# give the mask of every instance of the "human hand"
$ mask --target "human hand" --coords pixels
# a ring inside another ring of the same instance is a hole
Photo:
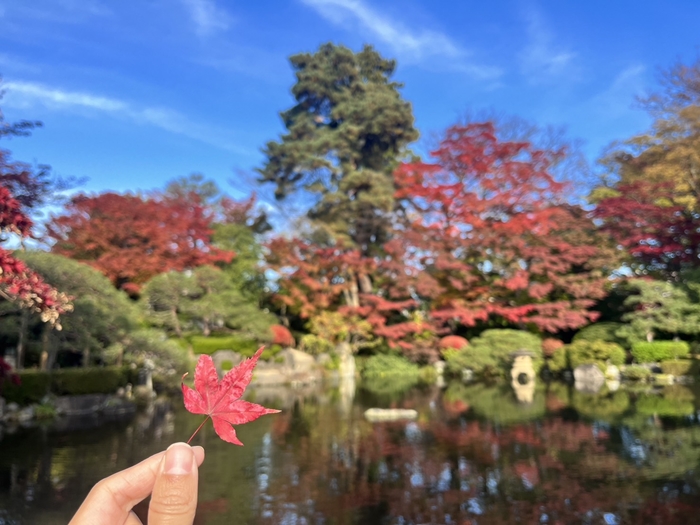
[[[191,447],[184,443],[175,443],[164,452],[156,454],[136,465],[102,480],[95,485],[71,521],[68,525],[142,525],[140,519],[131,511],[135,505],[152,494],[148,512],[148,525],[192,525],[197,505],[198,481],[198,467],[202,464],[205,455],[202,446]]]

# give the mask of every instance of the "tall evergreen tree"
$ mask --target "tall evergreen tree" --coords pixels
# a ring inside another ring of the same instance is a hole
[[[342,46],[325,44],[314,54],[305,53],[292,56],[290,60],[297,79],[292,91],[297,104],[280,114],[287,130],[278,141],[270,141],[263,150],[267,160],[259,171],[262,183],[275,183],[275,196],[280,200],[296,192],[304,192],[309,202],[308,216],[318,228],[327,234],[327,238],[361,250],[365,254],[371,254],[386,241],[394,204],[393,172],[407,145],[418,137],[410,104],[402,99],[399,90],[403,85],[391,80],[396,66],[395,61],[382,58],[371,46],[366,46],[357,54]]]

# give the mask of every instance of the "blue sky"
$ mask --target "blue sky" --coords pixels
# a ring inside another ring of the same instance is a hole
[[[31,137],[4,142],[16,159],[50,164],[59,175],[90,178],[80,189],[86,191],[150,189],[163,186],[170,179],[198,171],[214,179],[235,197],[255,189],[253,168],[262,164],[261,147],[283,130],[277,113],[293,104],[289,90],[294,80],[286,57],[332,41],[359,50],[363,43],[372,43],[384,56],[398,59],[396,79],[406,84],[402,95],[411,102],[422,137],[415,149],[424,150],[433,136],[468,112],[491,109],[544,125],[566,126],[570,137],[584,140],[587,157],[594,161],[606,144],[644,130],[649,123],[644,113],[633,106],[635,96],[655,87],[658,67],[667,67],[677,60],[692,61],[697,57],[700,2],[672,0],[662,2],[591,0],[584,2],[515,0],[432,2],[425,0],[257,0],[0,0],[0,68],[6,93],[0,104],[8,120],[39,119],[45,126]]]

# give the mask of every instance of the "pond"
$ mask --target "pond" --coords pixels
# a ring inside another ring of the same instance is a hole
[[[585,394],[562,384],[538,385],[530,403],[519,403],[509,386],[453,384],[442,390],[434,387],[395,393],[377,386],[374,392],[344,388],[301,391],[252,391],[253,400],[283,409],[283,413],[238,428],[244,448],[220,442],[209,426],[197,438],[207,451],[207,458],[201,470],[198,524],[463,524],[683,524],[695,522],[700,510],[700,438],[699,399],[694,389],[678,385],[656,389],[622,390]],[[85,419],[69,430],[56,425],[6,431],[0,439],[0,525],[65,525],[95,481],[191,435],[201,418],[163,405],[128,421],[97,422]],[[417,420],[373,423],[364,419],[364,410],[374,406],[415,408]]]

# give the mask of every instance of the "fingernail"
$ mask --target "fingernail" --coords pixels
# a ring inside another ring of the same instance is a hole
[[[190,446],[184,443],[175,443],[166,450],[164,466],[164,473],[171,475],[179,475],[190,474],[193,468],[194,458],[193,452]]]

